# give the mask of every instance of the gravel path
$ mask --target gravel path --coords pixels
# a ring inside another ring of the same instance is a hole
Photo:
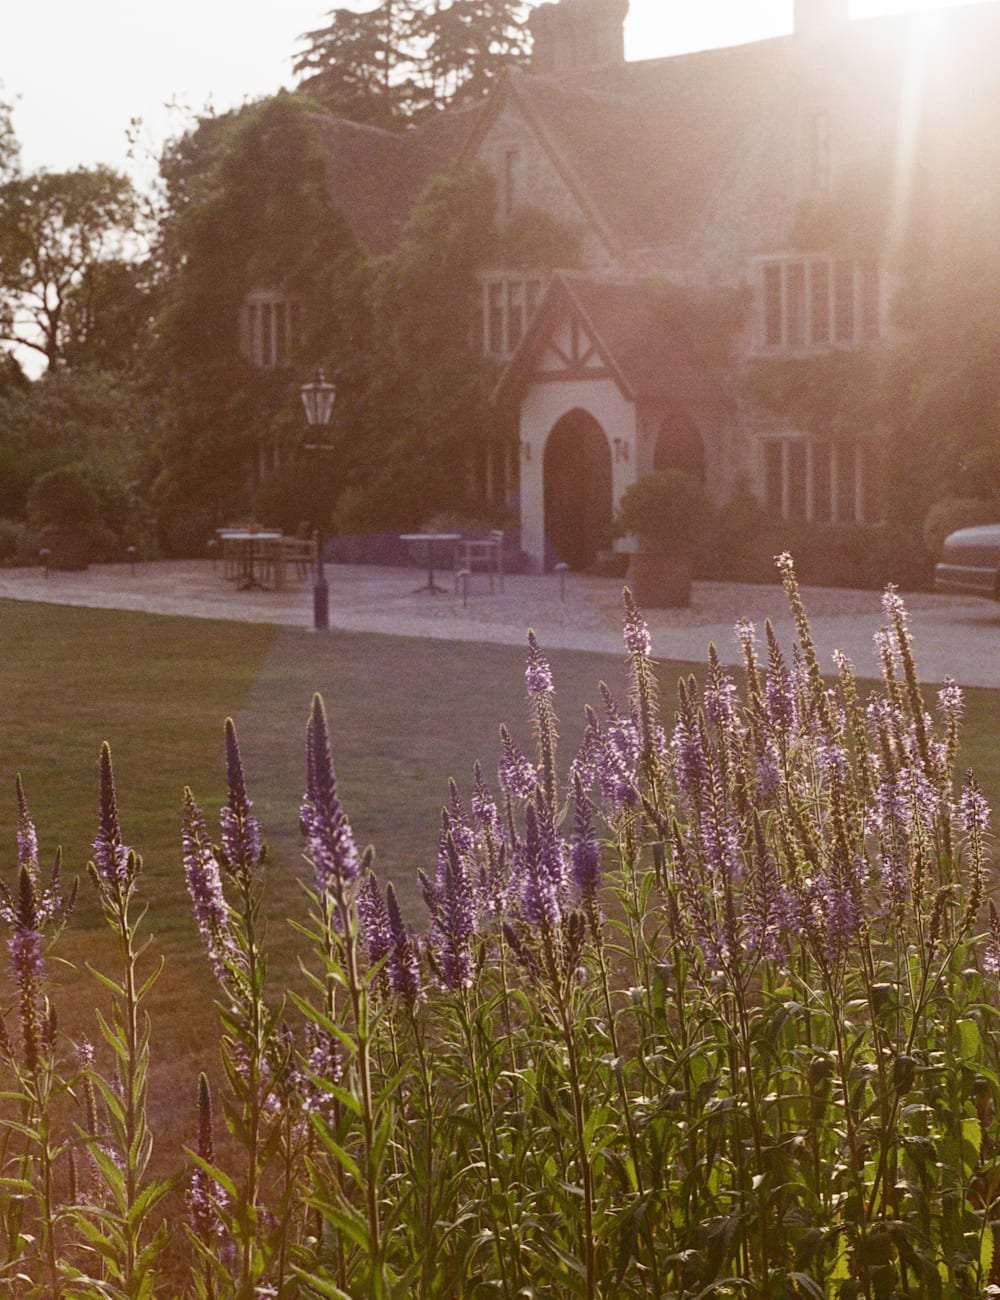
[[[438,577],[446,591],[436,596],[414,589],[420,570],[352,565],[327,565],[330,625],[343,630],[524,645],[527,628],[533,628],[543,646],[621,653],[622,581],[568,574],[562,587],[558,576],[507,576],[503,592],[489,593],[486,575],[474,574],[466,602],[452,588],[450,573]],[[156,613],[265,622],[306,629],[313,626],[312,590],[309,581],[282,591],[237,592],[207,560],[126,565],[94,566],[82,573],[44,573],[38,568],[0,570],[0,598],[139,610]],[[780,584],[697,583],[689,609],[645,612],[657,657],[703,663],[711,641],[725,663],[740,662],[733,628],[740,617],[751,620],[761,638],[768,618],[789,653],[795,634]],[[951,676],[963,684],[1000,688],[1000,605],[981,600],[914,592],[904,597],[913,630],[916,656],[923,680],[932,683]],[[833,649],[844,650],[864,676],[878,673],[872,638],[882,622],[880,592],[804,587],[802,593],[823,667],[830,668]]]

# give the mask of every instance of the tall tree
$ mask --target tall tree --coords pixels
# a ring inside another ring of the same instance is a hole
[[[296,388],[316,364],[334,358],[350,374],[352,355],[365,347],[363,257],[343,217],[333,208],[326,183],[325,158],[315,127],[315,111],[293,96],[282,94],[215,121],[184,149],[173,148],[164,162],[166,188],[181,204],[166,213],[161,261],[172,270],[157,323],[155,361],[173,416],[173,430],[163,446],[164,471],[159,486],[160,501],[171,509],[216,512],[250,506],[262,450],[287,458],[305,435]],[[239,323],[246,296],[254,289],[271,289],[297,305],[299,327],[285,363],[258,370],[242,353]],[[200,152],[209,165],[197,181],[188,164]],[[336,418],[351,404],[348,384],[338,398]]]
[[[14,175],[19,170],[20,154],[20,146],[13,127],[11,109],[7,103],[0,99],[0,181],[4,181]]]
[[[404,0],[384,0],[373,9],[364,13],[341,8],[330,11],[330,25],[305,34],[307,48],[295,59],[294,72],[301,77],[300,89],[337,116],[386,129],[396,128],[410,117],[419,103],[420,93],[409,37],[414,12]]]
[[[88,332],[92,336],[96,325],[92,314],[82,309],[89,290],[112,264],[125,267],[136,250],[138,205],[130,180],[109,168],[100,166],[59,173],[14,174],[0,185],[0,341],[43,355],[51,369],[60,366]],[[92,308],[97,301],[90,295]]]
[[[298,56],[293,69],[301,76],[301,87],[334,115],[381,127],[399,129],[427,112],[484,97],[502,70],[525,62],[528,53],[525,0],[383,0],[372,9],[362,13],[340,8],[331,11],[329,25],[305,34],[306,49]]]
[[[524,64],[528,53],[526,5],[519,0],[434,0],[431,4],[422,6],[415,14],[412,29],[416,44],[425,51],[420,63],[422,78],[431,91],[433,107],[444,107],[472,102],[486,97],[500,72],[509,67]]]

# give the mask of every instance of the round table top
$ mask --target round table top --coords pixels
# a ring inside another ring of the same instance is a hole
[[[456,541],[461,540],[463,534],[457,533],[449,533],[441,532],[439,533],[409,533],[400,535],[400,540],[407,542],[436,541]]]
[[[224,540],[281,540],[284,535],[281,531],[266,530],[235,529],[217,529],[217,535]]]

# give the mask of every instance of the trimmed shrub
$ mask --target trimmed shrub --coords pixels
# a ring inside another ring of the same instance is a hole
[[[99,523],[98,495],[89,479],[80,468],[72,466],[60,466],[40,475],[32,484],[27,495],[27,509],[29,522],[36,527],[47,525],[88,528]]]
[[[28,531],[24,523],[20,521],[0,517],[0,562],[8,563],[16,561],[26,554],[28,543]]]

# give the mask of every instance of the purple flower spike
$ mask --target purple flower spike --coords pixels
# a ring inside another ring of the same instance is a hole
[[[247,794],[244,771],[234,724],[231,719],[227,719],[225,725],[226,759],[228,795],[226,806],[220,812],[222,846],[230,868],[253,874],[259,866],[262,858],[262,842],[259,824],[251,811],[252,805]]]
[[[601,852],[594,825],[591,805],[578,778],[575,782],[575,815],[574,828],[571,844],[571,862],[573,881],[582,894],[595,893],[600,886],[601,878]]]
[[[431,942],[435,949],[441,981],[446,988],[453,991],[471,987],[474,973],[471,944],[475,928],[475,907],[473,894],[467,872],[449,836],[446,844],[442,886],[439,890],[436,910],[430,933]]]
[[[971,835],[988,833],[991,813],[990,807],[973,774],[969,772],[966,776],[965,784],[959,800],[959,813],[964,830]]]
[[[370,872],[366,875],[358,895],[358,912],[362,925],[369,965],[372,969],[389,954],[392,946],[392,935],[390,930],[388,917],[380,888],[374,874]]]
[[[625,616],[623,622],[623,641],[627,652],[631,656],[650,657],[652,650],[652,642],[647,623],[641,615],[630,592],[626,590],[624,596]]]
[[[336,780],[332,759],[325,710],[322,699],[317,693],[314,697],[307,732],[307,789],[300,812],[300,822],[305,842],[305,855],[314,867],[317,892],[321,895],[330,892],[341,893],[357,879],[361,864],[360,855],[349,823],[338,798]]]
[[[528,631],[529,652],[525,675],[526,686],[529,696],[551,695],[554,691],[553,680],[550,665],[542,653],[533,631]]]
[[[184,794],[184,811],[182,831],[182,854],[187,888],[192,901],[195,920],[216,977],[222,979],[226,973],[227,964],[236,953],[229,927],[229,915],[224,896],[218,863],[212,849],[203,816],[188,788]]]
[[[983,951],[982,961],[984,972],[995,978],[1000,977],[1000,922],[995,905],[991,899],[989,906],[990,920],[989,929]]]
[[[601,852],[593,821],[592,806],[577,775],[574,782],[575,817],[570,849],[571,871],[573,880],[579,892],[592,936],[597,942],[600,938],[601,910],[598,895],[601,883]]]
[[[521,903],[523,916],[529,925],[538,926],[554,931],[559,925],[561,918],[558,887],[551,874],[548,859],[546,836],[533,803],[529,801],[525,813],[525,837],[522,849],[521,877],[522,885]]]
[[[34,824],[29,812],[23,787],[19,774],[16,779],[17,815],[17,849],[19,866],[26,868],[32,879],[38,878],[38,843]]]
[[[498,810],[495,801],[486,785],[482,769],[477,760],[474,766],[474,783],[471,802],[472,815],[477,826],[483,832],[490,833],[499,838],[500,832],[500,822]]]
[[[528,799],[534,794],[538,784],[538,775],[531,763],[517,747],[506,727],[502,725],[500,729],[501,747],[501,759],[498,776],[501,787],[511,798]]]
[[[412,1004],[423,999],[419,961],[413,941],[401,913],[393,886],[390,882],[386,887],[385,905],[392,942],[388,963],[389,982],[393,993]]]
[[[120,826],[115,785],[109,745],[103,743],[100,757],[100,821],[98,833],[94,845],[94,864],[99,879],[103,887],[114,892],[126,892],[134,877],[136,859],[123,842]]]

